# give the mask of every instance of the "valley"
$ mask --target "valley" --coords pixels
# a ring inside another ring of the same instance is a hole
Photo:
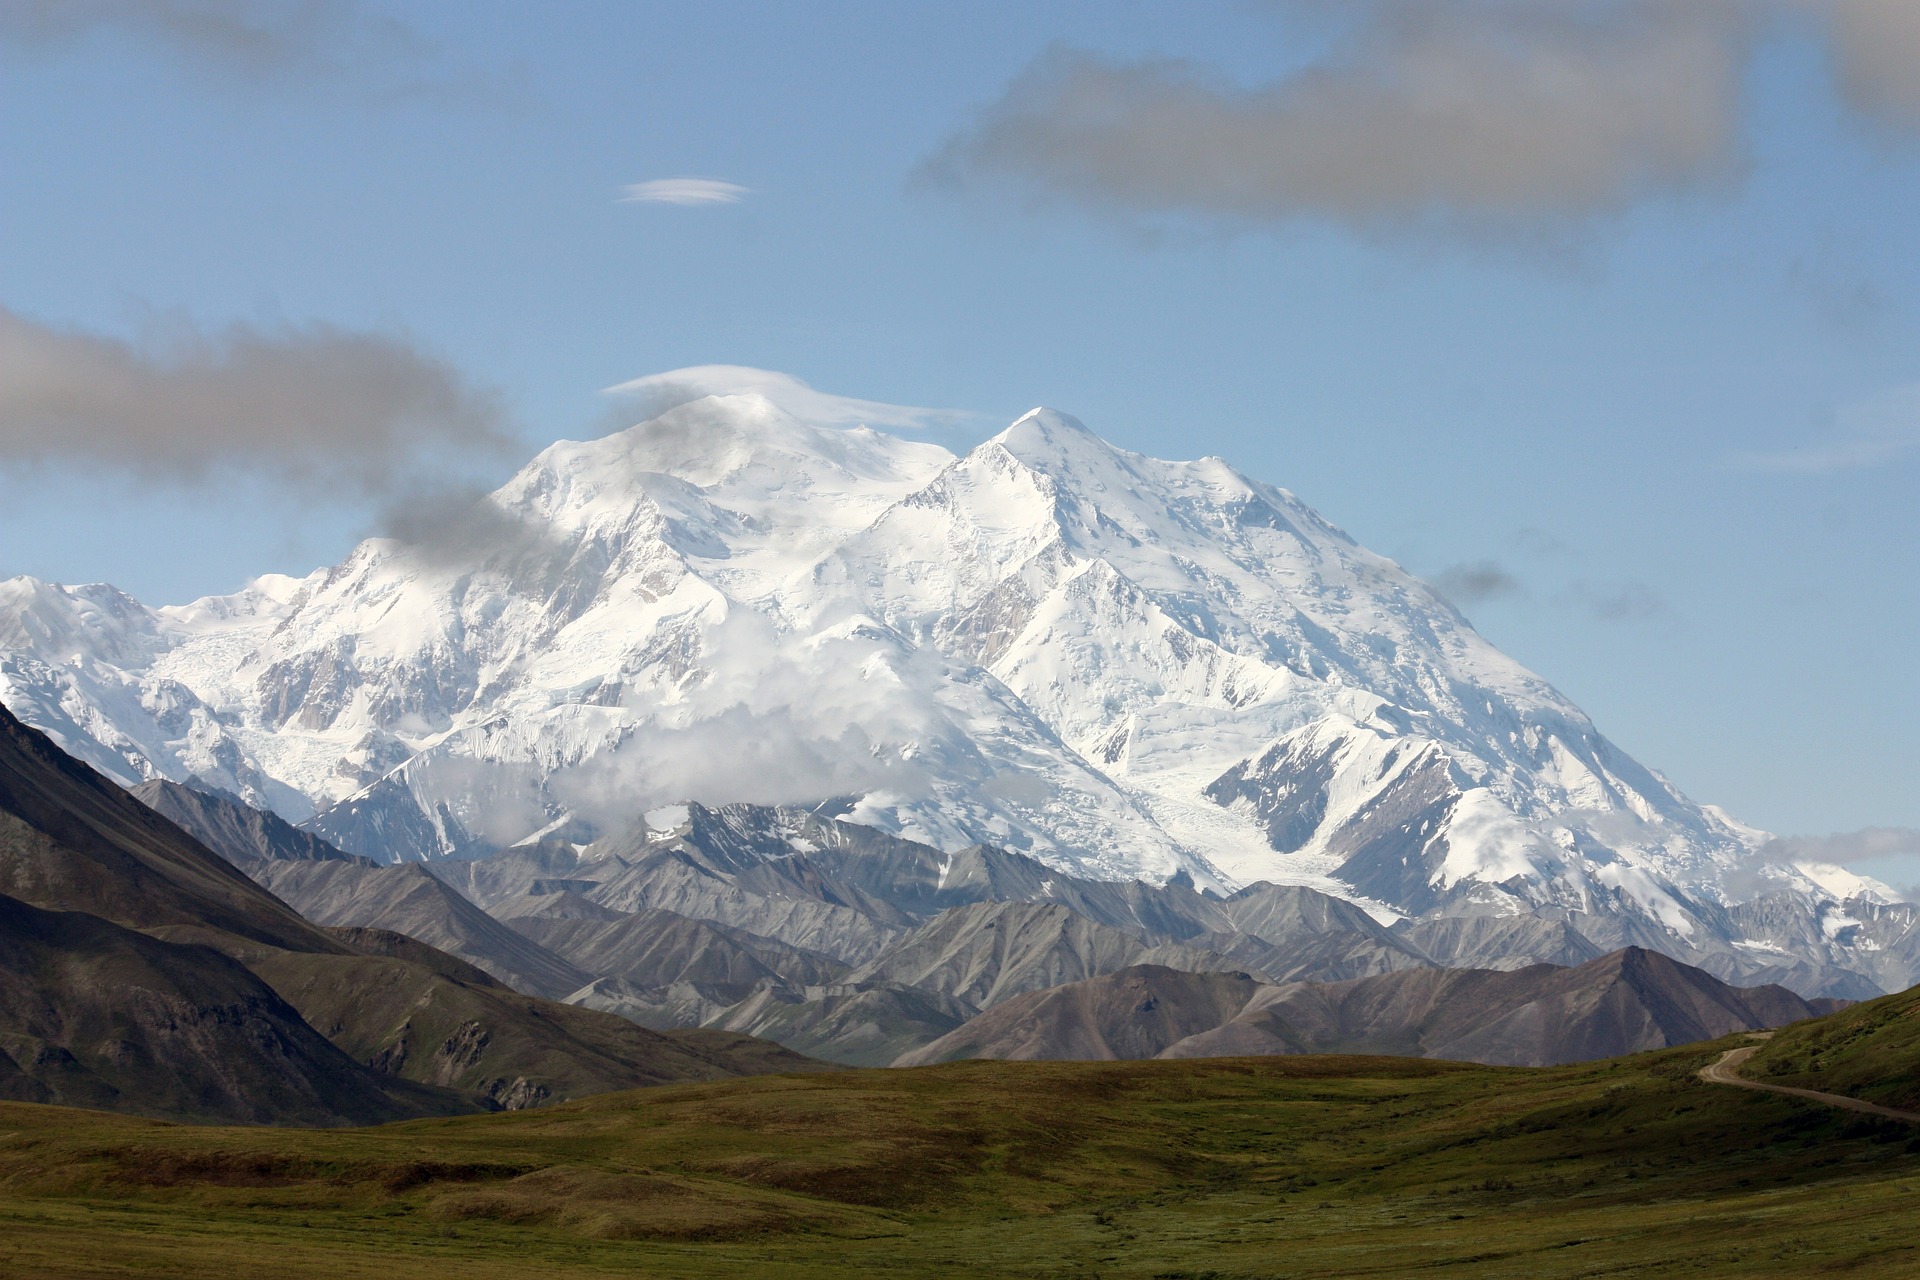
[[[1914,1126],[1702,1082],[1695,1074],[1728,1046],[1718,1042],[1571,1068],[1522,1070],[1380,1058],[1322,1057],[1135,1063],[988,1063],[665,1087],[524,1111],[342,1132],[182,1127],[0,1103],[0,1257],[16,1274],[188,1276],[255,1268],[265,1258],[273,1276],[360,1276],[422,1267],[473,1275],[845,1276],[1474,1276],[1909,1274],[1920,1261],[1920,1232],[1907,1209],[1920,1176]]]

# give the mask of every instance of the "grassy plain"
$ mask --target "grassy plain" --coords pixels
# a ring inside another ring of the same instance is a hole
[[[1053,1276],[1173,1278],[1445,1276],[1483,1277],[1920,1275],[1920,1129],[1841,1114],[1813,1103],[1697,1082],[1694,1072],[1738,1039],[1578,1067],[1529,1071],[1385,1058],[1282,1058],[1119,1063],[968,1062],[915,1070],[775,1077],[628,1092],[527,1112],[421,1121],[360,1130],[284,1130],[176,1125],[19,1104],[0,1105],[0,1274],[25,1276],[482,1277],[561,1276]]]

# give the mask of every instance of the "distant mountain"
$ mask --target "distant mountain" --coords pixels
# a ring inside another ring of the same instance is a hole
[[[517,991],[559,999],[587,984],[592,978],[498,922],[418,864],[386,866],[344,852],[270,814],[251,809],[236,797],[210,794],[161,779],[132,788],[131,795],[178,822],[179,826],[315,924],[382,929],[400,933],[464,959]]]
[[[525,1105],[594,1091],[812,1065],[772,1045],[714,1032],[654,1033],[612,1016],[518,994],[467,964],[414,940],[371,930],[332,931],[309,922],[186,833],[0,709],[0,912],[9,924],[0,946],[1,1094],[195,1119],[354,1124],[405,1115]],[[306,859],[274,866],[352,868],[355,863]]]
[[[1737,988],[1656,953],[1630,947],[1573,968],[1539,965],[1511,971],[1420,969],[1337,983],[1260,984],[1244,974],[1193,974],[1146,965],[1025,995],[989,1010],[942,1038],[900,1057],[898,1066],[974,1057],[1032,1059],[1190,1057],[1317,1053],[1375,1053],[1539,1066],[1604,1058],[1794,1022],[1833,1010],[1832,1002],[1809,1003],[1779,987]]]
[[[383,861],[471,858],[544,841],[577,846],[675,825],[689,801],[785,804],[828,817],[847,850],[893,834],[951,854],[990,845],[1081,881],[1182,881],[1223,893],[1266,880],[1361,903],[1379,919],[1533,914],[1563,924],[1602,951],[1644,945],[1732,976],[1772,973],[1810,992],[1905,984],[1920,975],[1910,948],[1893,955],[1853,905],[1887,895],[1839,868],[1755,860],[1764,835],[1688,798],[1610,743],[1567,698],[1488,644],[1443,598],[1282,491],[1214,459],[1169,463],[1113,447],[1065,414],[1038,408],[961,457],[934,445],[807,419],[821,397],[768,374],[749,393],[701,395],[603,440],[555,443],[427,544],[372,540],[307,578],[262,577],[237,594],[155,610],[109,587],[0,582],[0,698],[79,756],[124,782],[196,779],[278,812],[345,850]],[[733,915],[729,922],[861,963],[890,941],[885,911],[816,896],[805,920]],[[694,872],[674,883],[655,865],[616,904],[718,919]],[[728,856],[756,856],[811,835],[757,831]],[[1734,910],[1759,895],[1795,904],[1759,917]],[[1074,910],[1113,926],[1088,895]]]
[[[458,931],[449,949],[474,952],[473,938],[510,929],[522,945],[566,967],[572,1002],[654,1028],[736,1029],[859,1066],[946,1056],[1089,1057],[1364,1051],[1530,1063],[1604,1056],[1804,1017],[1812,1006],[1780,988],[1740,990],[1662,956],[1631,947],[1605,957],[1565,923],[1531,915],[1440,917],[1382,926],[1355,905],[1300,886],[1254,885],[1223,898],[1180,881],[1163,886],[1068,878],[1025,856],[983,847],[948,854],[812,812],[688,806],[671,822],[582,849],[551,840],[477,861],[382,867],[348,856],[249,862],[257,878],[334,886],[325,899],[346,925],[412,914],[424,933],[462,915],[485,923]],[[863,920],[883,944],[856,964],[724,921],[646,906],[624,911],[608,902],[650,896],[711,916],[763,918],[813,931],[825,910]],[[235,802],[214,796],[191,806],[217,832],[248,829],[245,816],[219,813]],[[493,906],[497,921],[435,878],[445,874]]]
[[[295,826],[269,811],[253,807],[237,796],[198,785],[178,783],[156,777],[129,789],[133,796],[242,870],[263,862],[351,862],[360,859]]]
[[[1059,904],[992,902],[954,908],[939,915],[854,972],[851,981],[886,981],[952,996],[977,1009],[985,1009],[1019,994],[1072,982],[1141,963],[1156,963],[1192,971],[1222,967],[1220,958],[1203,950],[1172,943],[1153,945],[1094,922]]]
[[[356,859],[351,862],[327,861],[266,862],[249,871],[257,881],[318,924],[374,928],[401,933],[469,962],[514,990],[558,1000],[587,984],[592,976],[488,915],[418,864],[382,866]]]

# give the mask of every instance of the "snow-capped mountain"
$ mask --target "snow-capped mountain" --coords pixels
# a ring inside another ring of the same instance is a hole
[[[1544,911],[1584,922],[1599,936],[1686,953],[1728,950],[1741,933],[1724,908],[1767,891],[1813,905],[1834,900],[1814,869],[1753,866],[1763,835],[1689,799],[1610,744],[1569,700],[1486,642],[1443,598],[1282,491],[1211,459],[1169,463],[1111,447],[1067,415],[1037,408],[967,454],[846,423],[847,403],[756,371],[748,391],[700,396],[603,440],[557,443],[425,545],[377,539],[307,578],[264,577],[236,595],[150,609],[111,587],[0,582],[0,699],[75,754],[124,781],[196,777],[302,822],[346,849],[386,859],[474,855],[554,834],[579,843],[681,801],[816,805],[937,847],[1002,844],[1083,876],[1309,884],[1390,914]]]

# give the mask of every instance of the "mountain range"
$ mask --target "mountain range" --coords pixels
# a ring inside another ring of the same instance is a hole
[[[1090,1058],[1374,1052],[1538,1066],[1621,1054],[1817,1017],[1846,1002],[1804,1000],[1781,987],[1734,988],[1703,971],[1634,947],[1603,955],[1577,933],[1533,917],[1484,917],[1383,926],[1357,906],[1304,887],[1261,883],[1222,898],[1189,886],[1071,879],[1026,856],[982,846],[952,854],[812,814],[689,805],[680,828],[576,850],[563,844],[504,852],[478,861],[385,865],[337,852],[325,857],[270,814],[249,822],[238,800],[153,781],[134,792],[316,921],[413,934],[522,987],[545,981],[547,993],[657,1029],[701,1027],[747,1033],[811,1055],[856,1066],[917,1065],[957,1057]],[[758,836],[773,829],[814,846],[799,854]],[[1492,969],[1473,962],[1483,948],[1498,954]]]
[[[265,575],[234,595],[153,609],[108,586],[0,583],[0,699],[75,755],[129,786],[159,779],[227,792],[348,852],[380,863],[435,862],[471,900],[505,850],[528,891],[571,875],[569,856],[649,849],[694,811],[756,815],[736,835],[748,880],[792,855],[905,841],[952,862],[985,847],[1062,881],[1155,887],[1217,903],[1259,883],[1300,887],[1354,905],[1419,956],[1501,963],[1546,949],[1564,961],[1638,945],[1742,982],[1779,982],[1809,996],[1865,997],[1920,977],[1919,911],[1844,869],[1758,857],[1767,836],[1689,798],[1610,743],[1568,699],[1485,641],[1443,597],[1282,491],[1212,459],[1169,463],[1112,447],[1067,415],[1039,408],[963,455],[819,414],[822,397],[762,374],[751,393],[727,393],[723,371],[694,370],[659,383],[711,388],[613,436],[549,446],[504,485],[422,541],[371,540],[304,579]],[[912,922],[851,890],[849,901],[762,895],[721,922],[861,966],[895,944]],[[714,890],[693,871],[616,890],[599,881],[600,906],[676,910]],[[343,874],[318,864],[275,874],[316,883]],[[561,974],[521,975],[553,992]]]
[[[523,995],[462,960],[399,933],[364,927],[327,929],[302,917],[183,830],[0,709],[0,1097],[110,1109],[185,1120],[326,1125],[527,1106],[581,1094],[674,1081],[820,1066],[764,1042],[718,1032],[653,1032],[616,1016]],[[250,825],[232,806],[219,816],[230,833],[274,830],[274,818]],[[337,857],[279,865],[347,865]]]

